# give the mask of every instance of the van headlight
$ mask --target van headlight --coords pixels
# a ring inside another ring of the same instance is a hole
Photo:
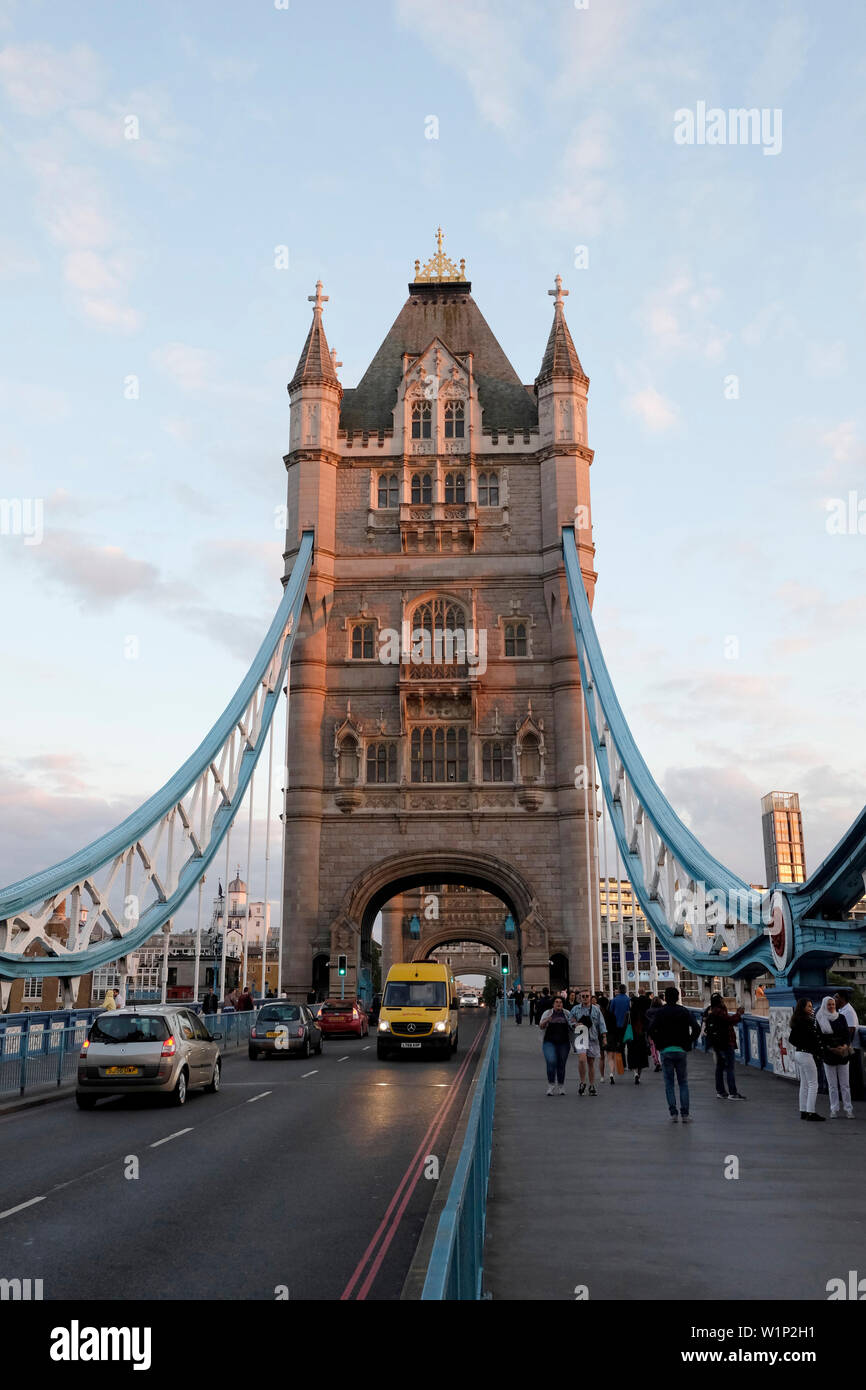
[[[440,1021],[435,1024],[435,1031],[440,1032],[446,1032],[446,1025],[444,1021]]]
[[[386,1020],[380,1020],[378,1027],[379,1032],[386,1032],[390,1031],[390,1023]]]

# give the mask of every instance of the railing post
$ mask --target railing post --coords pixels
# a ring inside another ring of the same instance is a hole
[[[22,1097],[25,1093],[26,1085],[29,1047],[29,1034],[23,1027],[19,1034],[20,1063],[19,1084],[19,1092]]]
[[[57,1081],[56,1083],[58,1087],[62,1084],[63,1070],[63,1064],[65,1055],[66,1033],[66,1026],[59,1031],[60,1036],[59,1039],[60,1045],[58,1049],[58,1062]]]

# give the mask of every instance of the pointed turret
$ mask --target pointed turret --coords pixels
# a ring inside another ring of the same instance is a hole
[[[541,366],[536,382],[536,387],[555,378],[588,381],[582,367],[564,315],[564,298],[570,292],[562,289],[562,278],[558,274],[555,278],[555,289],[548,291],[549,295],[555,296],[554,318]]]
[[[316,295],[307,297],[314,305],[312,322],[294,375],[288,386],[290,393],[300,386],[307,384],[327,384],[338,386],[339,382],[336,374],[333,357],[328,347],[322,319],[322,306],[330,297],[322,293],[322,283],[319,279],[316,284]]]

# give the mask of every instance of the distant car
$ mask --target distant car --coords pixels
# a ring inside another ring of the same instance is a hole
[[[92,1109],[100,1096],[159,1093],[166,1095],[178,1106],[185,1105],[189,1089],[202,1088],[213,1093],[219,1091],[221,1075],[220,1033],[211,1034],[194,1011],[175,1005],[129,1007],[99,1015],[91,1025],[80,1051],[77,1075],[76,1104],[83,1110]]]
[[[308,1006],[289,1002],[264,1003],[261,1007],[251,1028],[248,1052],[250,1060],[277,1055],[299,1055],[307,1059],[313,1053],[322,1054],[322,1029]]]
[[[478,996],[472,993],[467,993],[460,996],[459,1001],[461,1007],[478,1007],[479,1003]]]
[[[321,1006],[318,1016],[318,1023],[324,1035],[343,1033],[354,1034],[362,1038],[369,1035],[369,1020],[366,1012],[358,1000],[327,1000]]]

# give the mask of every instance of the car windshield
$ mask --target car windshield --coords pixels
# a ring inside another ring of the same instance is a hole
[[[163,1042],[169,1035],[166,1020],[160,1016],[150,1016],[135,1014],[107,1014],[99,1017],[92,1025],[90,1039],[92,1043],[144,1043]]]
[[[273,1021],[297,1021],[300,1017],[300,1010],[297,1005],[285,1004],[283,1005],[272,1005],[261,1009],[258,1015],[258,1021],[262,1022]]]
[[[382,1007],[444,1007],[446,1002],[446,986],[442,980],[390,981],[386,986]]]

